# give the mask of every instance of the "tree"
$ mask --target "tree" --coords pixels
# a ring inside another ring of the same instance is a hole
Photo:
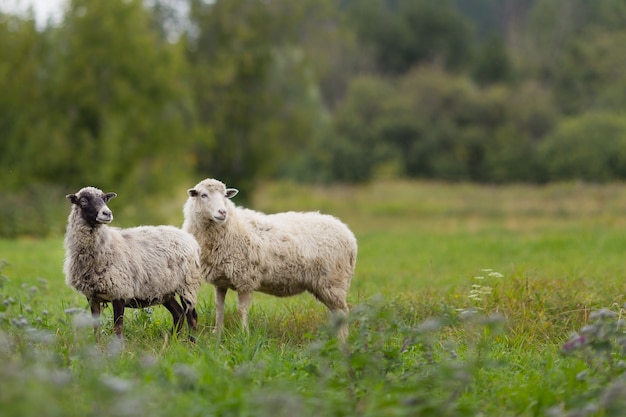
[[[33,148],[36,143],[39,147],[44,140],[40,135],[45,132],[46,120],[41,117],[45,115],[46,93],[45,89],[47,73],[45,66],[49,49],[46,44],[47,33],[38,33],[33,18],[23,18],[0,13],[0,92],[0,164],[3,175],[0,184],[2,190],[13,189],[34,180],[45,172],[51,152],[39,153]]]
[[[140,0],[95,2],[84,0],[72,0],[63,24],[56,35],[59,54],[55,57],[54,99],[57,115],[67,123],[67,161],[72,161],[62,180],[74,184],[76,177],[102,185],[128,186],[135,190],[153,191],[172,179],[172,175],[183,170],[186,147],[185,117],[190,111],[186,102],[187,89],[180,76],[183,68],[182,52],[177,45],[164,42],[150,26],[150,16]],[[98,168],[94,170],[94,160]]]
[[[337,136],[329,148],[332,154],[328,164],[334,178],[341,181],[357,182],[370,180],[378,167],[393,158],[393,145],[387,142],[377,129],[377,123],[385,114],[385,105],[396,92],[391,84],[377,78],[368,76],[353,79],[345,99],[336,110],[335,125]]]
[[[554,88],[557,102],[564,112],[571,115],[582,112],[591,107],[598,107],[597,96],[606,97],[612,91],[616,91],[623,82],[619,68],[623,68],[626,54],[621,46],[625,37],[623,29],[626,24],[626,4],[621,0],[609,0],[594,2],[582,0],[573,0],[565,2],[556,0],[536,0],[523,30],[525,42],[517,51],[520,67],[528,76],[536,79],[550,88]]]
[[[536,150],[540,143],[552,130],[558,116],[550,93],[533,83],[523,83],[517,86],[501,84],[482,87],[466,76],[452,75],[436,67],[420,67],[393,81],[383,81],[375,77],[362,78],[354,81],[345,100],[338,109],[336,123],[339,139],[329,149],[334,152],[329,161],[341,160],[343,171],[330,164],[337,178],[360,181],[372,178],[382,168],[394,167],[395,174],[416,178],[430,178],[495,182],[518,181],[538,181],[542,179],[536,158]]]
[[[449,69],[457,69],[463,66],[469,57],[470,51],[471,30],[469,21],[459,14],[450,1],[418,0],[398,0],[392,1],[362,0],[349,2],[348,12],[351,16],[350,21],[362,43],[373,48],[379,69],[385,74],[402,74],[417,65],[439,63]]]
[[[195,145],[198,171],[204,175],[217,177],[244,190],[249,190],[257,177],[275,175],[283,160],[290,157],[310,139],[322,111],[319,95],[315,85],[315,77],[311,74],[301,36],[308,33],[307,27],[318,22],[319,2],[282,0],[268,2],[259,0],[218,0],[211,3],[193,0],[190,16],[195,30],[189,34],[189,59],[193,67],[193,90],[201,131],[205,132],[204,137],[198,136]]]
[[[559,68],[552,76],[552,82],[557,99],[566,114],[576,114],[592,109],[605,109],[609,110],[626,109],[626,98],[622,93],[626,87],[626,51],[623,47],[626,37],[626,31],[594,31],[585,37],[571,43],[566,47],[559,58]]]
[[[540,145],[540,155],[547,172],[547,180],[566,180],[575,179],[591,181],[601,181],[622,180],[626,178],[626,117],[622,114],[611,112],[590,112],[579,116],[566,119],[562,121],[551,135]]]
[[[493,33],[482,42],[477,49],[476,57],[474,59],[474,67],[472,73],[474,79],[483,84],[511,81],[513,69],[504,43],[500,35]]]

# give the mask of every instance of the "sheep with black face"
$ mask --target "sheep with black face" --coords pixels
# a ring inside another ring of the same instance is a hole
[[[172,226],[145,226],[123,229],[107,226],[113,219],[113,215],[107,204],[116,194],[103,192],[95,187],[85,187],[75,194],[65,196],[72,206],[68,221],[64,243],[66,255],[64,265],[66,283],[87,297],[94,320],[94,331],[98,340],[99,317],[103,303],[112,303],[114,330],[118,337],[123,338],[123,320],[125,307],[138,308],[161,304],[167,308],[172,316],[176,331],[180,330],[186,317],[189,328],[196,330],[198,318],[196,311],[197,293],[202,281],[199,264],[199,245],[191,234]],[[177,293],[183,306],[175,299]]]

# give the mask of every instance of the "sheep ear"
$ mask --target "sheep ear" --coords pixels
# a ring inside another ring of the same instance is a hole
[[[67,196],[66,194],[66,198],[70,203],[74,204],[78,204],[78,197],[74,194],[68,194]]]
[[[105,201],[107,201],[107,202],[111,199],[117,197],[117,194],[113,192],[110,192],[105,194]]]
[[[189,188],[187,192],[190,197],[196,197],[198,194],[197,190],[196,190],[192,188],[190,190]]]
[[[227,188],[225,194],[226,197],[230,199],[231,198],[238,194],[239,190],[234,188]]]

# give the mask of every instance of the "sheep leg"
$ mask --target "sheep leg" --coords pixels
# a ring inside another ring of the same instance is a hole
[[[188,310],[187,317],[188,323],[190,327],[192,330],[197,331],[198,327],[198,315],[196,310],[195,307]]]
[[[96,342],[99,342],[100,338],[100,334],[99,330],[100,324],[100,319],[101,306],[100,302],[94,299],[89,299],[90,307],[92,316],[94,331]]]
[[[186,317],[188,326],[192,331],[197,331],[198,316],[195,307],[192,307],[192,303],[188,301],[182,297],[180,297],[181,303],[183,307],[184,313]]]
[[[114,319],[114,331],[119,339],[123,339],[123,322],[125,306],[125,300],[113,300],[112,303],[113,307]]]
[[[184,316],[183,309],[173,296],[165,301],[164,300],[163,304],[168,310],[171,314],[173,319],[174,327],[173,331],[179,332],[181,330],[184,320]]]
[[[238,292],[238,311],[240,318],[242,327],[247,333],[248,329],[248,311],[251,303],[253,292],[251,291],[246,291],[244,292]]]
[[[336,317],[338,326],[337,332],[337,336],[339,340],[343,341],[347,340],[348,334],[349,333],[347,320],[349,309],[346,301],[346,297],[345,293],[331,290],[325,290],[314,294],[318,300],[322,302],[330,311],[332,315]]]
[[[334,314],[339,314],[340,319],[343,323],[340,326],[337,333],[337,336],[340,341],[344,342],[347,340],[349,333],[347,315],[348,317],[348,312],[343,310],[339,310],[334,312],[332,313]]]
[[[216,285],[215,290],[216,314],[216,324],[213,333],[218,333],[223,329],[224,319],[224,307],[225,299],[228,289],[227,287],[217,287]]]

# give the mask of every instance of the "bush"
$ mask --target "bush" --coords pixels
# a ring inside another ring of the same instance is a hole
[[[60,186],[48,184],[33,184],[27,188],[16,191],[0,193],[0,237],[15,237],[25,235],[41,237],[62,233],[65,227],[67,215],[67,203],[64,192]]]
[[[566,342],[563,347],[563,354],[574,356],[585,362],[587,368],[578,374],[577,378],[582,384],[586,384],[587,390],[580,397],[569,399],[568,404],[563,404],[553,409],[551,415],[558,417],[584,417],[590,415],[621,416],[626,405],[626,340],[625,323],[622,317],[624,310],[620,310],[620,314],[608,309],[603,309],[591,312],[589,324],[585,325]]]
[[[560,123],[552,134],[546,138],[539,148],[539,158],[546,171],[546,180],[569,180],[574,179],[592,181],[603,181],[620,180],[626,178],[626,115],[606,112],[595,112],[564,120]]]
[[[485,182],[540,181],[542,169],[536,157],[537,144],[553,129],[557,119],[557,114],[550,94],[534,83],[523,83],[514,87],[503,85],[480,87],[467,77],[449,74],[436,67],[420,67],[393,82],[374,78],[362,78],[352,83],[345,100],[336,114],[335,123],[341,137],[326,148],[333,160],[331,178],[359,181],[371,179],[382,167],[393,166],[396,176]]]

